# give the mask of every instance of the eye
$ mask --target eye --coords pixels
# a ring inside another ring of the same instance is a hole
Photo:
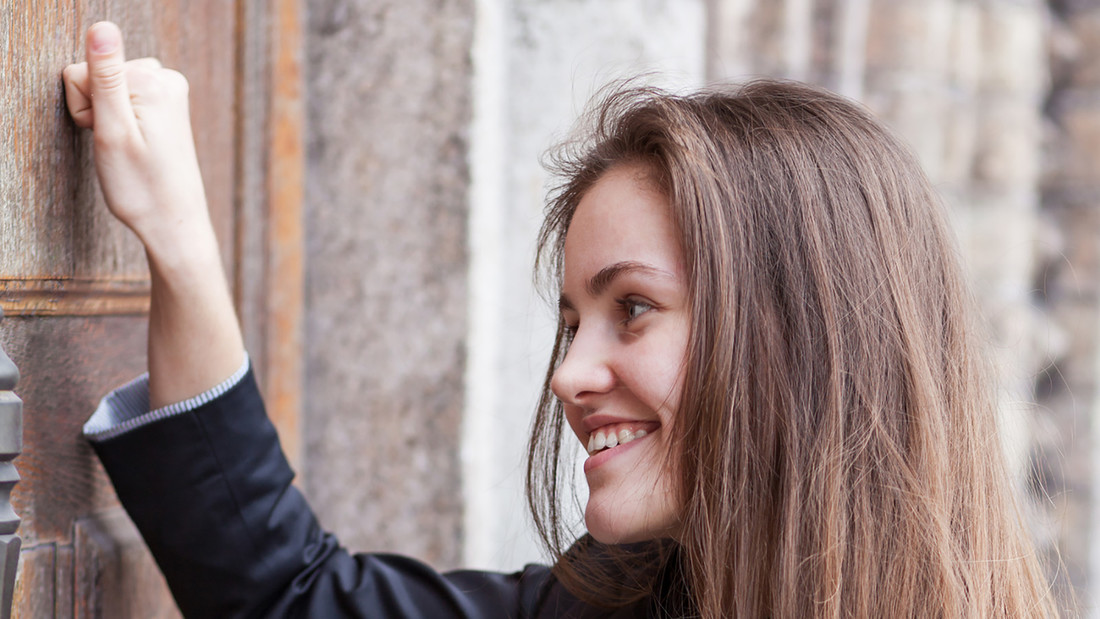
[[[566,348],[571,344],[576,334],[579,325],[564,323],[562,325],[562,334],[561,338],[563,343]]]
[[[654,309],[654,306],[648,302],[638,298],[628,297],[617,301],[622,308],[623,312],[626,317],[623,324],[628,324],[640,317],[644,314]]]

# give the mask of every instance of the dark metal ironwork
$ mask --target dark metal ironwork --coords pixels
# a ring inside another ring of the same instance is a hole
[[[21,538],[16,534],[21,520],[11,505],[11,491],[20,478],[13,461],[22,451],[22,401],[12,392],[19,379],[18,369],[0,347],[0,619],[10,619],[21,544]],[[0,309],[0,319],[4,315]]]

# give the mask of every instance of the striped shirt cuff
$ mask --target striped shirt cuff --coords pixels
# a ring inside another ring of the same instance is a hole
[[[236,385],[247,373],[250,367],[250,361],[247,353],[241,366],[229,377],[211,389],[194,397],[150,411],[149,406],[148,373],[144,374],[113,391],[101,400],[96,410],[83,427],[83,436],[92,441],[103,441],[120,435],[156,421],[191,411],[215,399]]]

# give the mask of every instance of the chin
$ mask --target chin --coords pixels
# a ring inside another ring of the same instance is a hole
[[[639,522],[638,514],[615,514],[605,513],[589,503],[585,516],[585,522],[588,533],[597,541],[603,544],[612,545],[628,544],[668,538],[673,539],[678,539],[679,522],[658,523],[654,522]]]

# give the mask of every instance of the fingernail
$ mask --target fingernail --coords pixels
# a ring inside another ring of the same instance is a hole
[[[104,23],[94,25],[91,31],[89,44],[93,52],[100,54],[107,54],[115,51],[118,47],[120,41],[119,30],[112,24]]]

